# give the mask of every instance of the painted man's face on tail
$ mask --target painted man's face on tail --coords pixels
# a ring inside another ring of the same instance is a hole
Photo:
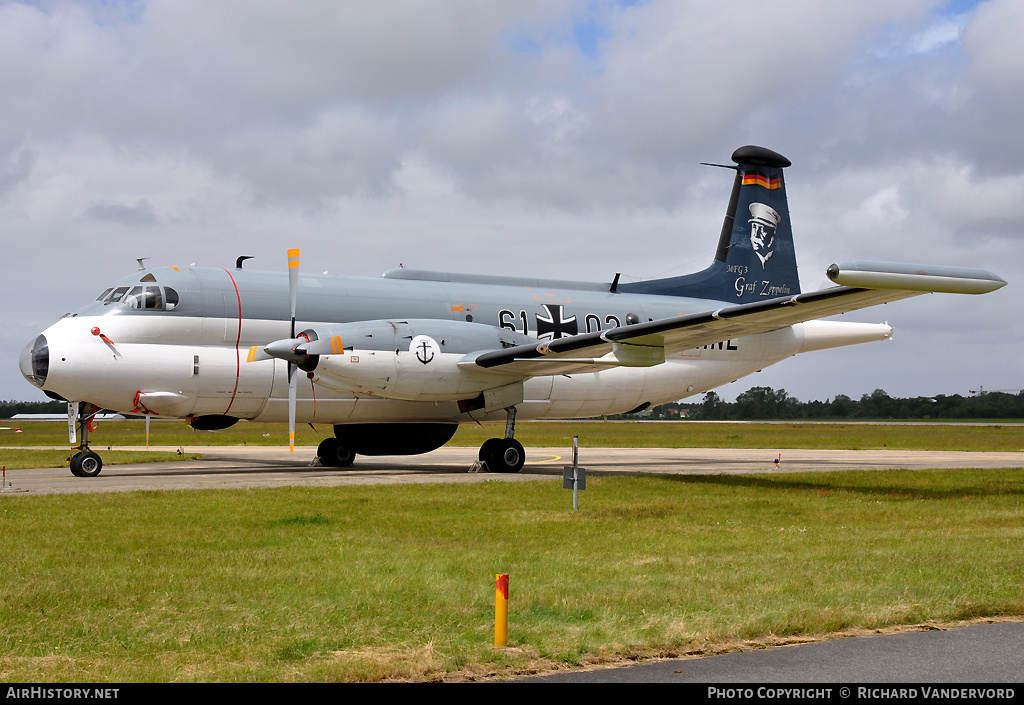
[[[764,267],[767,261],[774,254],[775,236],[776,230],[781,220],[781,216],[772,208],[764,204],[755,202],[750,204],[749,209],[751,216],[749,222],[751,226],[750,239],[754,251]]]

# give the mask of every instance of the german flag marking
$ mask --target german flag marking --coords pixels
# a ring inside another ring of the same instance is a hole
[[[743,176],[742,185],[746,186],[750,185],[759,186],[772,190],[779,188],[781,185],[781,181],[777,176],[770,179],[766,175],[755,173],[750,173]]]

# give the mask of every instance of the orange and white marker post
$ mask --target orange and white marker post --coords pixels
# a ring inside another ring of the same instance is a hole
[[[496,581],[495,604],[495,646],[504,648],[507,644],[508,626],[509,574],[496,574]]]

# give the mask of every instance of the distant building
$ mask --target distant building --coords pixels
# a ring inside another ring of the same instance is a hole
[[[22,413],[11,416],[11,420],[24,421],[67,421],[67,413],[63,414],[41,413],[37,414],[29,413]],[[94,420],[98,421],[109,420],[125,420],[125,415],[114,413],[103,413],[95,415]]]

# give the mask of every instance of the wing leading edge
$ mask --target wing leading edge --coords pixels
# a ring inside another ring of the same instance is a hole
[[[612,366],[652,366],[664,362],[666,356],[726,340],[763,333],[790,325],[929,293],[987,293],[1006,285],[1004,280],[985,270],[871,262],[849,262],[830,266],[826,274],[840,287],[723,308],[557,339],[553,341],[473,354],[464,358],[460,365],[533,376],[597,371]]]

